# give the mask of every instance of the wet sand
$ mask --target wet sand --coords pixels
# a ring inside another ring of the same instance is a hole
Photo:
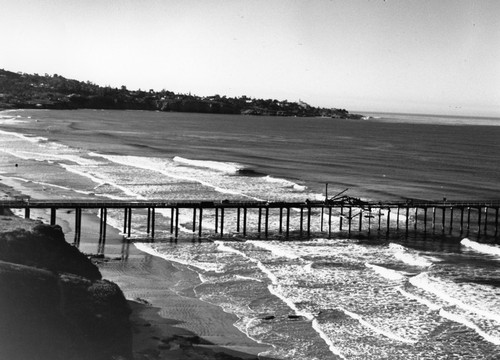
[[[117,283],[124,293],[132,308],[133,338],[134,359],[258,359],[258,354],[270,349],[269,346],[257,343],[238,330],[233,324],[238,320],[236,316],[224,312],[220,307],[201,301],[195,297],[194,289],[200,282],[197,274],[183,265],[173,263],[141,252],[131,243],[125,240],[117,229],[108,226],[104,257],[95,257],[103,278]],[[91,214],[84,215],[80,251],[89,254],[96,254],[98,247],[98,218]],[[0,177],[0,198],[16,197],[22,194],[37,198],[43,198],[44,194],[36,191],[30,184],[20,183]],[[74,214],[70,209],[57,211],[57,223],[62,227],[68,242],[72,243],[72,229],[74,222]],[[0,231],[7,231],[21,227],[29,228],[32,222],[13,216],[1,216]],[[45,210],[31,211],[31,218],[46,222],[49,215]]]

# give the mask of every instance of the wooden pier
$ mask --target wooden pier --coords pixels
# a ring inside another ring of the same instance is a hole
[[[365,236],[398,234],[406,237],[416,233],[422,234],[463,237],[485,238],[498,243],[499,235],[499,216],[500,200],[490,201],[420,201],[412,200],[397,202],[366,202],[353,198],[344,197],[339,200],[295,202],[245,202],[221,201],[217,202],[197,201],[167,202],[159,200],[116,201],[82,200],[55,200],[13,199],[0,201],[0,208],[23,209],[25,217],[29,218],[33,209],[48,209],[50,214],[50,224],[56,224],[58,210],[74,210],[73,230],[75,243],[79,243],[82,235],[82,213],[89,210],[94,211],[99,219],[99,244],[105,244],[109,210],[118,213],[123,224],[123,235],[129,238],[133,236],[132,225],[134,221],[144,221],[146,237],[154,239],[157,234],[159,221],[162,228],[162,234],[177,239],[180,232],[189,233],[193,236],[214,236],[223,237],[229,234],[245,237],[250,236],[267,238],[271,236],[288,239],[293,235],[296,238],[308,238],[314,236],[330,237],[339,235],[346,236],[361,234]],[[180,220],[182,211],[184,221]],[[208,228],[205,223],[211,224]]]

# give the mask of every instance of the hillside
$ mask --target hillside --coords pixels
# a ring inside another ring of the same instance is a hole
[[[60,109],[77,109],[82,108],[103,109],[151,110],[208,113],[240,114],[251,115],[286,116],[324,116],[338,118],[350,118],[359,119],[360,115],[350,114],[344,109],[330,109],[313,107],[303,102],[292,102],[269,99],[255,99],[244,96],[232,98],[218,95],[204,97],[188,94],[178,94],[166,90],[158,91],[128,90],[124,85],[120,88],[104,87],[91,83],[65,78],[57,74],[51,75],[45,75],[18,73],[0,69],[0,109],[25,108]]]

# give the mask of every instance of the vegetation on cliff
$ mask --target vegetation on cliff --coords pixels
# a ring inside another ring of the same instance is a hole
[[[168,90],[157,91],[129,90],[124,86],[117,88],[99,86],[88,81],[84,82],[65,78],[57,74],[51,75],[47,74],[43,75],[12,72],[0,69],[0,108],[8,109],[15,108],[74,109],[82,108],[105,109],[153,110],[187,112],[237,114],[277,116],[322,116],[338,118],[350,118],[359,119],[361,115],[351,114],[344,109],[332,109],[313,107],[299,100],[299,102],[280,101],[272,99],[256,99],[245,96],[231,98],[224,96],[216,95],[204,97],[188,94],[177,94]]]

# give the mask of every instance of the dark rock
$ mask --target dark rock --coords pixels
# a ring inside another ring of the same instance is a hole
[[[58,279],[56,275],[48,271],[10,263],[0,262],[0,359],[20,360],[29,359],[77,359],[72,355],[75,351],[74,342],[71,336],[73,332],[71,326],[60,311],[61,300],[59,294]]]
[[[66,242],[62,230],[59,225],[51,226],[41,224],[33,227],[32,231],[28,231],[20,229],[4,233],[0,233],[0,260],[10,262],[47,269],[53,271],[70,273],[82,276],[92,280],[102,279],[102,277],[97,267],[84,255],[76,248]]]
[[[121,291],[117,285],[105,280],[92,281],[79,276],[67,274],[59,275],[46,270],[0,261],[0,325],[0,359],[94,359],[111,359],[115,356],[131,358],[131,333],[129,319],[130,309]]]
[[[76,248],[67,243],[59,226],[36,225],[29,231],[22,229],[0,233],[0,359],[19,360],[30,359],[102,360],[132,359],[132,336],[129,318],[131,310],[122,292],[116,284],[102,279],[98,268]]]

